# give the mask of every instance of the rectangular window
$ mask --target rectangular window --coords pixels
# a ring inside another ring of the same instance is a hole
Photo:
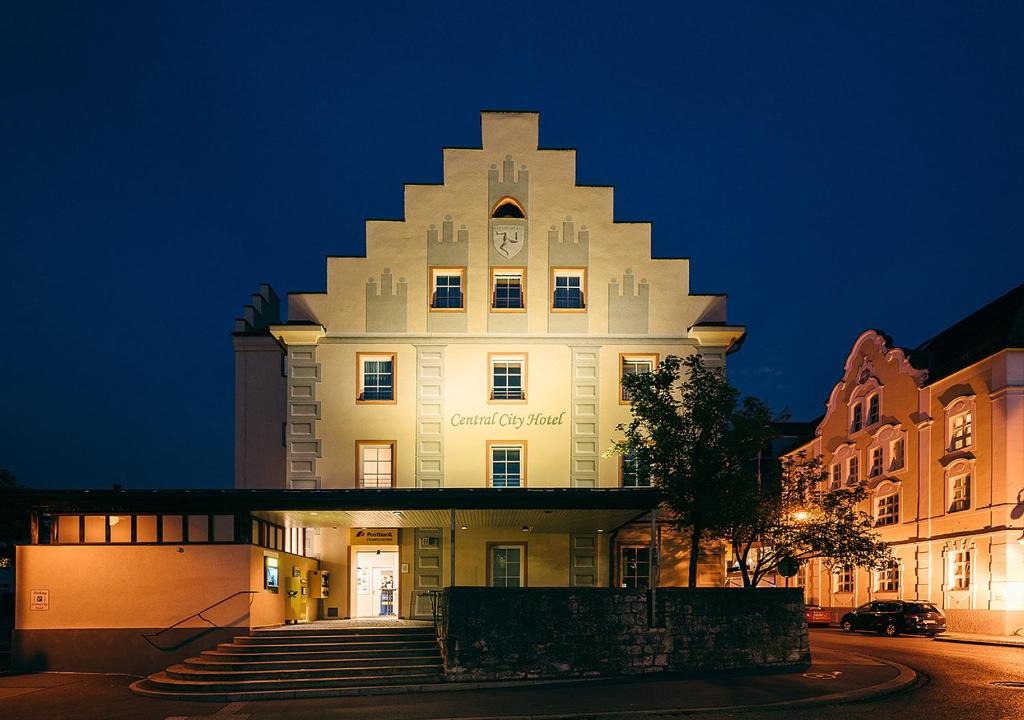
[[[951,500],[948,512],[953,512],[965,510],[970,507],[971,481],[971,474],[957,476],[952,478],[950,482],[951,490]]]
[[[972,413],[963,413],[953,418],[951,422],[951,438],[950,449],[954,451],[970,447],[972,443]]]
[[[153,515],[140,515],[136,517],[136,542],[141,543],[153,543],[157,542],[157,516]]]
[[[883,526],[895,524],[899,522],[899,492],[881,497],[877,501],[875,526]]]
[[[900,573],[898,564],[893,564],[877,572],[877,592],[898,592],[900,580]]]
[[[851,431],[854,432],[861,430],[863,426],[863,406],[859,403],[853,407],[852,414]]]
[[[883,471],[883,451],[881,447],[876,447],[871,449],[870,454],[870,460],[869,477],[873,477],[881,475]]]
[[[552,268],[551,272],[552,282],[552,311],[584,311],[586,307],[586,268]]]
[[[490,486],[497,488],[517,488],[525,486],[526,449],[525,442],[488,442],[488,455]]]
[[[519,312],[524,311],[526,307],[525,282],[526,268],[491,267],[491,306],[492,310],[508,312]]]
[[[394,403],[396,395],[395,384],[397,358],[394,353],[377,354],[357,353],[358,386],[357,403]]]
[[[436,311],[461,311],[465,309],[464,297],[465,293],[465,268],[459,267],[432,267],[430,271],[431,277],[431,294],[430,309]]]
[[[890,448],[891,461],[890,464],[890,470],[893,471],[903,469],[905,464],[905,443],[903,438],[898,438],[891,443]]]
[[[650,548],[646,546],[628,546],[621,548],[620,579],[620,586],[625,588],[642,589],[649,587],[650,579]]]
[[[213,542],[233,542],[234,538],[234,516],[230,515],[214,515],[214,531]]]
[[[60,515],[57,520],[57,542],[60,544],[76,544],[81,542],[80,516],[76,515]]]
[[[659,355],[640,355],[620,354],[620,404],[626,404],[630,402],[632,398],[627,390],[621,385],[621,379],[629,375],[643,374],[653,372],[657,366],[659,361]]]
[[[856,456],[852,456],[848,462],[848,475],[847,480],[848,484],[856,484],[859,480],[859,458]]]
[[[970,551],[964,550],[958,550],[953,553],[951,570],[952,580],[952,590],[964,590],[969,589],[972,578],[972,567]]]
[[[651,487],[651,481],[649,475],[642,470],[638,458],[631,454],[619,455],[620,465],[620,472],[621,486],[625,488],[634,487]]]
[[[187,515],[188,537],[188,541],[204,543],[209,541],[209,515]]]
[[[524,354],[511,355],[495,354],[488,354],[490,368],[489,372],[490,378],[489,401],[526,401],[526,380],[527,358]]]
[[[852,567],[845,567],[838,570],[835,575],[835,593],[854,593],[854,571]]]
[[[525,543],[493,544],[489,542],[488,563],[489,586],[494,587],[526,587],[526,553],[527,547]]]
[[[395,484],[395,466],[394,461],[395,441],[357,441],[356,448],[358,468],[357,468],[358,486],[362,488],[392,488]]]
[[[178,543],[183,542],[182,515],[163,515],[161,518],[161,541],[165,543]]]
[[[836,463],[832,465],[832,478],[831,483],[833,488],[838,488],[842,483],[842,468],[840,463]]]
[[[867,424],[870,426],[879,422],[880,416],[880,399],[878,393],[870,396],[868,403],[868,411]]]

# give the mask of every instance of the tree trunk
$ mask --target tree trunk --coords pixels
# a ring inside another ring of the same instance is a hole
[[[688,579],[688,586],[692,588],[697,587],[700,546],[702,531],[700,528],[694,527],[691,531],[689,576]]]

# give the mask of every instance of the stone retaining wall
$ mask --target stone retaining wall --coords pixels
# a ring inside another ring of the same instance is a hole
[[[801,589],[666,588],[657,590],[656,627],[650,627],[648,592],[610,588],[503,588],[449,587],[441,594],[439,620],[446,674],[449,680],[462,681],[566,677],[759,668],[794,668],[809,665],[810,653]]]

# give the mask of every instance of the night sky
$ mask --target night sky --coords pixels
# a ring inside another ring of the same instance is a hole
[[[692,257],[692,292],[729,292],[729,320],[749,327],[747,343],[731,360],[730,377],[743,389],[804,420],[818,415],[855,337],[869,326],[884,329],[900,344],[913,346],[1024,280],[1024,3],[707,3],[644,11],[641,4],[473,3],[442,11],[440,3],[240,3],[4,3],[0,15],[0,286],[3,350],[0,356],[0,464],[34,487],[228,487],[233,481],[233,319],[262,280],[284,291],[324,289],[325,255],[363,253],[363,218],[401,218],[403,183],[441,181],[441,146],[480,146],[480,109],[539,110],[542,146],[578,148],[578,183],[615,185],[616,219],[653,221],[654,255]]]

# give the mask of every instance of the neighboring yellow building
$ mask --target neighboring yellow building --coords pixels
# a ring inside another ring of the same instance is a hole
[[[867,506],[883,539],[892,546],[898,565],[884,572],[851,571],[828,574],[819,562],[812,562],[802,574],[808,601],[843,610],[873,599],[923,599],[937,604],[947,616],[949,630],[1006,634],[1024,626],[1024,284],[912,350],[901,349],[879,331],[865,331],[854,344],[839,381],[832,390],[813,439],[794,451],[823,456],[833,488],[866,478],[872,493]]]

